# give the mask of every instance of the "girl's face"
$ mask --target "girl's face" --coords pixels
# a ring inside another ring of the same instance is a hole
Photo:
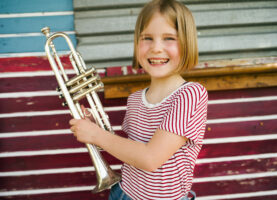
[[[158,12],[153,15],[153,16],[148,25],[142,32],[139,39],[138,48],[137,58],[139,63],[149,75],[153,78],[164,78],[174,74],[174,73],[177,68],[180,61],[180,49],[177,32],[175,28]]]

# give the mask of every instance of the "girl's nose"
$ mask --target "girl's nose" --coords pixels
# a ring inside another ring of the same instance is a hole
[[[152,44],[152,50],[154,53],[161,52],[163,48],[162,42],[158,40],[154,40]]]

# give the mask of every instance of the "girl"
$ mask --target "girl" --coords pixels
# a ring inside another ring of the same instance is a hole
[[[128,139],[109,133],[87,119],[78,120],[74,119],[70,120],[71,129],[79,142],[95,144],[122,161],[122,181],[111,188],[110,199],[136,199],[140,200],[151,199],[186,199],[192,185],[193,173],[196,159],[202,146],[202,142],[205,130],[207,110],[207,91],[201,84],[192,82],[186,82],[179,73],[194,67],[198,61],[198,56],[196,28],[190,11],[182,4],[173,0],[154,0],[145,5],[138,17],[135,30],[133,67],[141,67],[151,76],[151,83],[148,88],[134,93],[128,98],[127,109],[122,128],[128,135]]]

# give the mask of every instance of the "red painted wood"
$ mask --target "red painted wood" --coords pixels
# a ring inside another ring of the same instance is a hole
[[[73,148],[77,148],[84,147],[84,145],[76,140],[76,138],[71,133],[67,133],[69,134],[41,136],[25,137],[4,138],[0,140],[0,151],[3,152],[24,151],[36,150],[53,149]]]
[[[1,93],[16,92],[22,92],[37,91],[54,90],[56,89],[58,85],[55,77],[53,76],[37,76],[35,77],[26,77],[6,78],[2,78],[1,80],[0,91]]]
[[[17,57],[1,58],[0,61],[0,72],[12,72],[41,71],[47,71],[52,70],[48,60],[46,56],[36,57],[32,56],[28,57]],[[65,69],[70,69],[72,68],[70,63],[69,56],[61,56],[60,58],[63,65]]]
[[[276,143],[277,141],[276,139],[274,140],[254,141],[249,142],[231,143],[217,144],[213,144],[203,145],[202,149],[198,157],[199,158],[211,158],[224,157],[233,156],[246,155],[250,155],[268,153],[272,153],[277,152],[277,147]]]
[[[94,194],[89,191],[76,192],[58,193],[45,194],[33,195],[25,195],[5,197],[1,197],[1,199],[6,200],[11,200],[9,199],[16,200],[59,200],[107,200],[109,195],[109,190],[107,190],[100,193]]]
[[[11,190],[16,188],[20,190],[31,188],[35,189],[44,188],[66,187],[85,185],[92,185],[96,184],[96,179],[95,172],[91,171],[85,172],[66,173],[50,174],[33,175],[25,176],[20,176],[0,177],[0,187],[7,190]],[[232,162],[210,163],[197,165],[195,171],[194,176],[195,178],[206,177],[212,177],[230,175],[247,174],[251,174],[255,173],[275,171],[277,168],[277,163],[276,165],[277,158],[272,158],[270,159],[252,160],[236,161]],[[49,185],[50,181],[53,184]]]
[[[4,118],[0,118],[0,132],[11,132],[24,131],[43,130],[68,129],[69,127],[69,121],[72,117],[69,113],[67,114],[54,115],[34,116],[18,117]],[[110,117],[110,123],[113,125],[121,125],[123,120],[125,111],[115,111],[117,112],[112,111],[107,113]]]
[[[218,195],[233,194],[240,193],[255,192],[259,191],[276,190],[277,181],[277,177],[263,177],[265,178],[246,179],[240,180],[222,181],[212,182],[194,183],[192,187],[192,190],[196,191],[198,197],[205,196],[214,195]]]
[[[263,101],[259,102],[250,102],[240,103],[218,104],[213,104],[208,106],[208,119],[225,118],[238,117],[254,116],[269,115],[277,113],[277,101]],[[64,110],[69,109],[61,105],[64,100],[60,99],[57,96],[41,97],[34,97],[6,99],[0,99],[1,110],[0,113],[25,112],[35,111],[54,110]],[[108,101],[102,101],[104,106],[125,106],[126,101],[123,100],[121,103],[112,100]],[[89,107],[84,99],[84,104]],[[120,115],[123,113],[116,113],[116,115]],[[271,109],[265,109],[269,107]]]
[[[242,98],[259,97],[276,95],[277,93],[277,87],[266,87],[264,88],[252,88],[240,89],[232,90],[214,91],[209,91],[209,100],[227,99]]]
[[[236,103],[220,104],[216,104],[208,105],[208,119],[228,118],[237,117],[258,116],[268,115],[275,114],[277,113],[277,100],[275,101],[268,101],[254,102]]]
[[[3,172],[21,171],[28,170],[50,169],[59,168],[82,167],[93,166],[92,162],[88,153],[86,152],[82,153],[62,154],[61,154],[33,156],[17,157],[12,157],[0,158],[0,171]],[[101,150],[101,154],[104,158],[110,165],[115,165],[123,163],[109,154]],[[6,163],[4,164],[1,163]]]
[[[57,87],[57,83],[56,79],[54,75],[50,76],[44,76],[26,77],[6,78],[2,78],[1,80],[0,91],[3,92],[19,92],[34,91],[53,90]],[[277,87],[269,87],[267,88],[263,88],[243,89],[235,90],[217,91],[213,91],[209,92],[209,100],[223,99],[227,99],[247,97],[258,97],[275,95],[277,92]]]
[[[0,99],[0,113],[6,113],[25,112],[39,111],[56,110],[67,110],[68,108],[61,105],[64,100],[59,99],[58,96],[44,96],[40,97],[33,97],[13,98],[4,98]]]
[[[68,129],[69,127],[69,123],[68,123],[71,118],[70,114],[66,114],[68,115],[58,115],[48,116],[22,117],[2,118],[0,120],[0,124],[1,124],[0,128],[0,132],[11,132],[26,131],[43,130],[64,129]]]
[[[0,113],[4,113],[25,112],[38,111],[55,110],[67,110],[68,108],[69,107],[64,107],[61,105],[64,100],[63,99],[59,99],[58,96],[42,96],[38,97],[33,97],[11,98],[0,98]],[[126,99],[108,99],[108,100],[103,98],[103,93],[98,93],[98,95],[104,108],[107,107],[122,106],[126,106]],[[86,103],[86,100],[82,100],[81,102],[88,107],[90,106]]]
[[[42,130],[65,129],[69,128],[68,122],[71,118],[71,114],[61,114],[59,115],[54,115],[34,116],[18,117],[4,118],[0,118],[0,132],[12,132],[25,131]],[[207,131],[205,135],[206,138],[212,138],[223,137],[236,136],[251,135],[272,133],[276,132],[276,120],[263,120],[259,121],[255,121],[230,123],[207,124]],[[123,121],[125,113],[125,109],[121,111],[111,111],[106,113],[110,116],[110,121],[113,126],[121,125]],[[270,114],[276,114],[275,112]]]
[[[39,189],[44,188],[44,189],[69,187],[88,186],[90,185],[93,186],[97,184],[96,174],[93,170],[89,172],[82,172],[70,173],[48,174],[38,175],[24,176],[12,177],[14,176],[8,177],[0,177],[0,188],[6,190],[27,190],[30,188],[35,189]],[[115,170],[116,172],[120,172],[121,171]]]
[[[40,135],[36,136],[18,137],[2,138],[0,141],[0,152],[7,152],[20,151],[41,150],[48,149],[46,150],[53,149],[73,148],[77,148],[84,147],[83,143],[78,142],[71,132],[66,133],[58,135]],[[115,133],[123,137],[128,137],[122,132],[124,131],[116,131]]]
[[[64,193],[44,194],[39,195],[21,196],[13,196],[12,199],[15,200],[46,200],[44,199],[51,200],[58,200],[56,199],[63,200],[70,200],[74,199],[89,200],[106,200],[108,199],[109,191],[106,191],[99,194],[91,194],[91,192],[87,191],[83,191],[85,192],[74,192]],[[253,197],[247,198],[237,198],[234,200],[275,200],[277,199],[277,195],[272,195],[268,196]],[[3,200],[7,200],[11,199],[11,197],[2,197]]]
[[[260,178],[253,178],[238,180],[221,181],[213,182],[202,182],[193,184],[192,189],[196,192],[198,197],[213,195],[221,195],[239,193],[247,193],[260,191],[275,190],[277,182],[277,177],[264,177]],[[6,182],[5,189],[11,190],[12,188],[15,189],[20,190],[32,188],[33,189],[48,188],[65,187],[80,186],[91,185],[95,183],[95,179],[93,179],[94,173],[75,173],[71,174],[40,175],[39,177],[33,176],[25,177],[25,182],[23,177],[17,178],[10,177],[10,179],[3,180],[1,177],[1,182]]]
[[[277,170],[277,158],[266,158],[264,159],[254,159],[235,161],[215,162],[209,163],[197,164],[194,171],[194,177],[198,178],[203,177],[213,177],[217,176],[234,175],[252,173],[268,172]]]
[[[0,172],[59,168],[92,166],[88,153],[65,154],[34,156],[0,158]],[[59,187],[93,184],[96,180],[94,174],[89,172],[82,173],[66,173],[51,175],[47,175],[12,177],[0,177],[0,188],[11,190],[19,189]],[[228,175],[276,171],[276,158],[267,158],[269,159],[249,160],[200,164],[196,165],[195,178],[206,177],[223,176]],[[77,142],[69,132],[67,135],[57,135],[26,137],[4,138],[0,140],[0,152],[7,152],[54,149],[73,148],[85,147],[81,143]],[[277,177],[270,177],[266,178],[200,183],[195,183],[193,187],[200,196],[267,190],[275,189]],[[243,155],[250,155],[277,152],[276,140],[263,140],[254,142],[215,144],[204,145],[198,158],[212,158]],[[229,137],[274,134],[277,129],[277,120],[260,121],[214,124],[208,124],[205,138],[220,138]],[[69,129],[68,122],[70,115],[55,115],[51,116],[0,118],[0,132],[13,132],[41,130]],[[208,105],[208,118],[212,119],[232,117],[268,115],[277,113],[276,101],[240,103]],[[8,113],[38,111],[57,110],[66,109],[60,106],[61,101],[55,96],[45,96],[43,97],[9,98],[0,99],[0,113]],[[1,78],[0,93],[54,90],[58,84],[54,76]],[[0,59],[0,72],[16,72],[47,71],[52,70],[46,57],[29,57],[25,58],[14,58]],[[277,86],[267,88],[260,88],[209,92],[209,100],[270,96],[277,94]],[[69,193],[63,193],[10,197],[0,199],[107,199],[108,192],[93,195],[89,192],[73,192]],[[99,93],[103,106],[126,106],[126,99],[103,99],[103,93]],[[121,125],[125,111],[117,111],[109,113],[112,125]],[[110,164],[121,164],[121,162],[105,152],[101,153]],[[71,68],[67,57],[62,58],[66,68]],[[121,130],[116,133],[126,136]],[[262,199],[260,198],[244,198],[249,199]],[[272,200],[277,196],[270,196]],[[108,73],[109,76],[115,73]]]
[[[275,134],[277,129],[277,120],[262,120],[260,121],[255,121],[237,122],[231,123],[207,124],[205,136],[206,139],[215,138],[233,137],[236,136],[236,137],[241,136],[250,136],[268,134]]]
[[[71,167],[82,166],[89,166],[92,164],[88,161],[90,160],[87,153],[70,153],[72,154],[56,155],[27,156],[22,157],[18,157],[0,158],[0,163],[5,163],[0,166],[0,171],[8,171],[40,169],[55,168]],[[240,143],[216,144],[204,145],[202,150],[200,153],[199,158],[213,158],[231,156],[247,155],[251,155],[267,153],[277,153],[277,146],[276,144],[277,140],[268,140],[266,141],[244,142]],[[117,161],[113,157],[105,152],[101,153],[106,157],[109,162],[116,164],[121,163]],[[46,162],[40,163],[41,160]],[[52,149],[57,149],[56,147]]]
[[[237,200],[276,200],[277,199],[277,195],[267,195],[263,196],[256,197],[242,198],[237,199],[239,198],[235,199]]]

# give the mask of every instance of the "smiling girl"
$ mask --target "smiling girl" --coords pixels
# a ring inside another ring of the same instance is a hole
[[[151,76],[151,83],[148,87],[129,96],[127,103],[127,109],[122,128],[127,133],[128,139],[109,133],[87,119],[78,120],[74,119],[70,120],[71,129],[78,141],[97,145],[123,162],[121,182],[112,187],[109,200],[136,199],[140,200],[151,199],[186,199],[191,189],[194,169],[196,160],[202,145],[205,130],[207,114],[207,91],[201,84],[184,80],[180,73],[194,67],[198,61],[197,36],[196,27],[191,13],[183,4],[173,0],[154,0],[145,5],[138,17],[135,30],[133,68],[141,67]]]

